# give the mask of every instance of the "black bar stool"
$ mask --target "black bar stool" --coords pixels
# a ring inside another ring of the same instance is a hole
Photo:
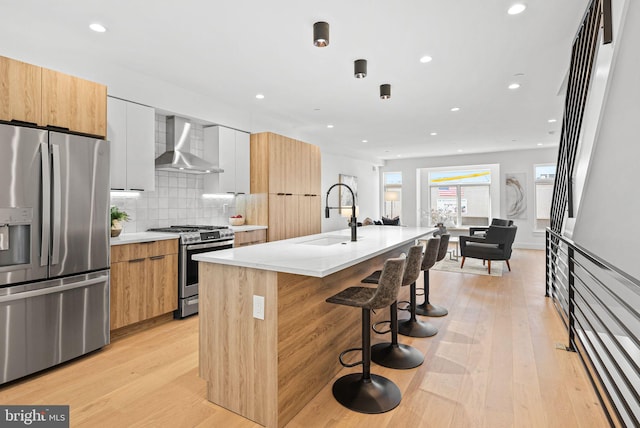
[[[417,367],[423,363],[424,357],[421,352],[415,348],[408,345],[398,343],[398,332],[397,299],[390,307],[390,321],[383,321],[373,325],[373,329],[376,333],[383,334],[391,332],[392,342],[379,343],[371,347],[371,360],[380,365],[396,369],[408,369]],[[401,286],[406,286],[415,282],[419,276],[421,268],[423,245],[416,245],[409,249],[403,276]],[[366,278],[361,282],[376,284],[379,282],[381,271],[376,271]],[[377,325],[390,322],[390,329],[385,331],[380,331],[376,329]]]
[[[401,320],[398,327],[398,333],[406,336],[415,337],[429,337],[434,335],[438,332],[437,328],[430,323],[418,320],[416,317],[416,282],[414,281],[410,287],[410,304],[409,308],[410,314],[410,318],[405,320]],[[435,237],[428,240],[426,246],[421,269],[426,271],[434,265],[438,253],[440,241],[440,237]]]
[[[416,307],[416,314],[432,317],[440,317],[448,314],[448,310],[444,307],[433,305],[429,302],[429,270],[424,270],[424,286],[423,290],[424,294],[424,302]],[[450,237],[450,234],[442,234],[440,238],[440,243],[436,261],[437,262],[441,261],[446,256]]]
[[[362,364],[362,373],[353,373],[340,377],[333,385],[333,395],[340,404],[354,411],[371,414],[387,412],[398,406],[401,400],[401,392],[395,383],[384,377],[370,373],[371,357],[370,332],[370,310],[375,309],[380,309],[388,306],[396,300],[398,292],[402,279],[405,262],[404,258],[395,258],[386,260],[383,268],[377,288],[363,287],[350,287],[325,300],[331,303],[362,308],[362,348],[353,348],[343,351],[338,358],[343,367],[352,367]],[[350,364],[344,362],[343,357],[347,352],[362,350],[362,361]]]

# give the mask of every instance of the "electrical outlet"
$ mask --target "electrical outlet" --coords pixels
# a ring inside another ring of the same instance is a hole
[[[264,320],[265,312],[265,300],[264,296],[253,295],[253,317],[257,319]]]

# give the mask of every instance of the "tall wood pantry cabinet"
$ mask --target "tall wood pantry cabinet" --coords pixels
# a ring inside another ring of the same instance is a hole
[[[250,182],[251,194],[263,194],[261,199],[258,195],[257,217],[268,218],[268,240],[272,241],[317,233],[321,233],[321,157],[319,147],[273,133],[266,132],[251,135]]]
[[[28,122],[40,126],[54,126],[76,132],[102,137],[106,137],[106,98],[107,88],[103,85],[55,71],[0,56],[0,120]]]

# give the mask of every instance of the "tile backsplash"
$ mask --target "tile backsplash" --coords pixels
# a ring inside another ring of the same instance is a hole
[[[229,216],[237,214],[245,215],[245,212],[236,212],[236,208],[245,205],[235,199],[244,196],[232,197],[224,195],[203,198],[203,176],[198,174],[190,174],[177,172],[155,171],[155,191],[140,192],[137,196],[123,196],[117,192],[111,192],[111,205],[115,205],[129,214],[130,220],[124,223],[124,233],[143,232],[150,228],[190,224],[227,225]],[[166,150],[166,116],[156,114],[156,129],[155,158]],[[204,133],[202,125],[194,123],[192,127],[191,142],[191,152],[198,156],[202,156],[204,147]]]

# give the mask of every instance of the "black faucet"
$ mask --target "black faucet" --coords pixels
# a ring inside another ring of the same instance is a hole
[[[356,200],[355,195],[352,189],[347,185],[343,183],[336,183],[331,186],[328,190],[326,196],[325,218],[330,218],[330,209],[339,209],[343,207],[328,207],[328,201],[329,195],[332,189],[337,186],[343,186],[347,188],[351,192],[352,198],[352,212],[351,219],[349,225],[351,228],[351,241],[353,242],[357,241],[357,230],[356,207]]]

